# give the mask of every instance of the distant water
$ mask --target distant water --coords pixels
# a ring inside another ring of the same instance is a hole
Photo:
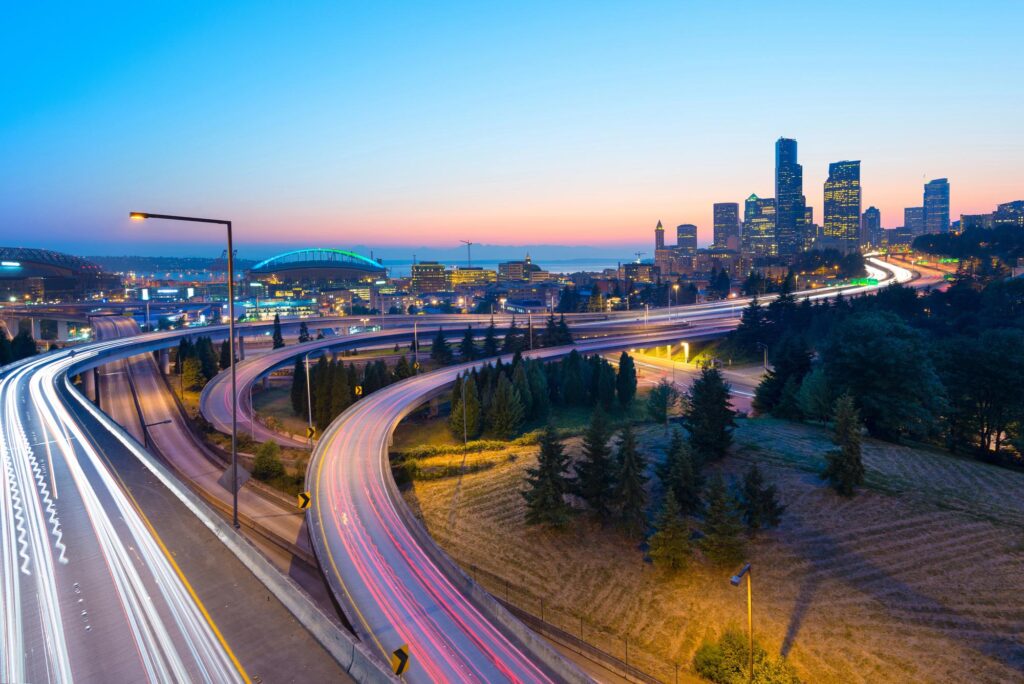
[[[591,272],[599,272],[609,268],[616,269],[621,261],[613,259],[589,259],[547,260],[538,259],[532,262],[541,268],[552,273],[568,274],[582,271]],[[397,262],[385,260],[384,265],[389,269],[391,277],[405,277],[410,275],[411,262]],[[478,261],[473,259],[472,266],[496,270],[499,262],[509,261],[509,259],[495,260],[484,260]],[[466,266],[466,262],[464,260],[457,262],[443,262],[450,268],[454,266]]]

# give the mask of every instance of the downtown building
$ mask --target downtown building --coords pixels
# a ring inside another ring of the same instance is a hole
[[[714,203],[713,208],[713,247],[717,249],[726,249],[736,251],[740,250],[740,228],[739,203]]]
[[[745,206],[742,236],[742,251],[756,258],[773,257],[778,255],[776,239],[776,206],[774,198],[760,198],[755,194],[751,194],[745,201]]]
[[[775,143],[775,231],[776,253],[781,256],[792,256],[802,250],[803,242],[805,207],[806,203],[802,187],[802,167],[797,161],[797,140],[780,138]]]
[[[904,209],[904,231],[912,239],[921,235],[925,234],[924,207],[909,207]]]
[[[880,210],[871,205],[862,215],[861,228],[861,245],[877,247],[882,244],[883,236]]]
[[[845,253],[859,250],[860,242],[861,204],[860,161],[841,161],[829,164],[829,175],[824,185],[824,203],[823,246],[837,249]]]
[[[923,215],[925,232],[930,234],[947,233],[950,229],[950,187],[947,178],[941,178],[925,183],[923,197]]]

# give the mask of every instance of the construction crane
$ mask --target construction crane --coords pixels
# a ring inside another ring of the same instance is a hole
[[[471,267],[471,247],[474,243],[470,241],[461,240],[459,241],[466,245],[467,249],[467,267]]]
[[[644,253],[646,252],[642,252],[638,251],[639,252],[634,252],[634,253],[636,257],[636,263],[641,263],[641,258]]]

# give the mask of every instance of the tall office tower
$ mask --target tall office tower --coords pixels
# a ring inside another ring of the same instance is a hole
[[[797,141],[792,139],[778,138],[775,147],[776,168],[775,176],[776,234],[777,250],[779,255],[791,255],[800,252],[803,232],[805,200],[802,191],[802,166],[797,163]]]
[[[943,178],[930,181],[924,185],[924,199],[923,203],[925,228],[927,233],[948,233],[950,228],[950,187],[947,179]]]
[[[802,250],[807,251],[813,249],[819,238],[820,227],[815,224],[813,207],[809,206],[805,206],[804,211],[802,237]]]
[[[717,248],[739,251],[740,247],[740,236],[739,203],[715,203],[713,207],[714,215],[713,246]]]
[[[659,220],[655,229],[655,249],[660,250],[665,248],[664,229],[660,220]]]
[[[880,211],[876,207],[871,206],[863,213],[861,225],[861,244],[865,245],[880,246],[882,239],[881,218]]]
[[[743,251],[756,257],[773,256],[777,255],[776,230],[776,208],[774,198],[759,198],[755,193],[745,200],[744,222],[742,235]]]
[[[911,238],[925,234],[924,207],[911,207],[904,210],[904,226],[905,232],[911,236]]]
[[[677,227],[677,248],[679,252],[687,256],[695,256],[697,252],[697,227],[692,224],[682,224]]]
[[[859,249],[861,206],[860,161],[841,161],[829,164],[829,175],[824,187],[824,218],[823,237],[827,246],[833,246],[844,252],[852,252]]]

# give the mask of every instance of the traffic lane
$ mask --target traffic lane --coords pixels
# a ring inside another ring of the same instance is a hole
[[[125,490],[133,496],[144,511],[155,533],[168,548],[199,600],[250,677],[259,677],[264,681],[352,681],[348,675],[277,600],[198,518],[194,516],[117,438],[112,435],[86,411],[79,409],[75,414],[83,428],[97,443]],[[280,653],[301,654],[301,657],[282,658]]]

